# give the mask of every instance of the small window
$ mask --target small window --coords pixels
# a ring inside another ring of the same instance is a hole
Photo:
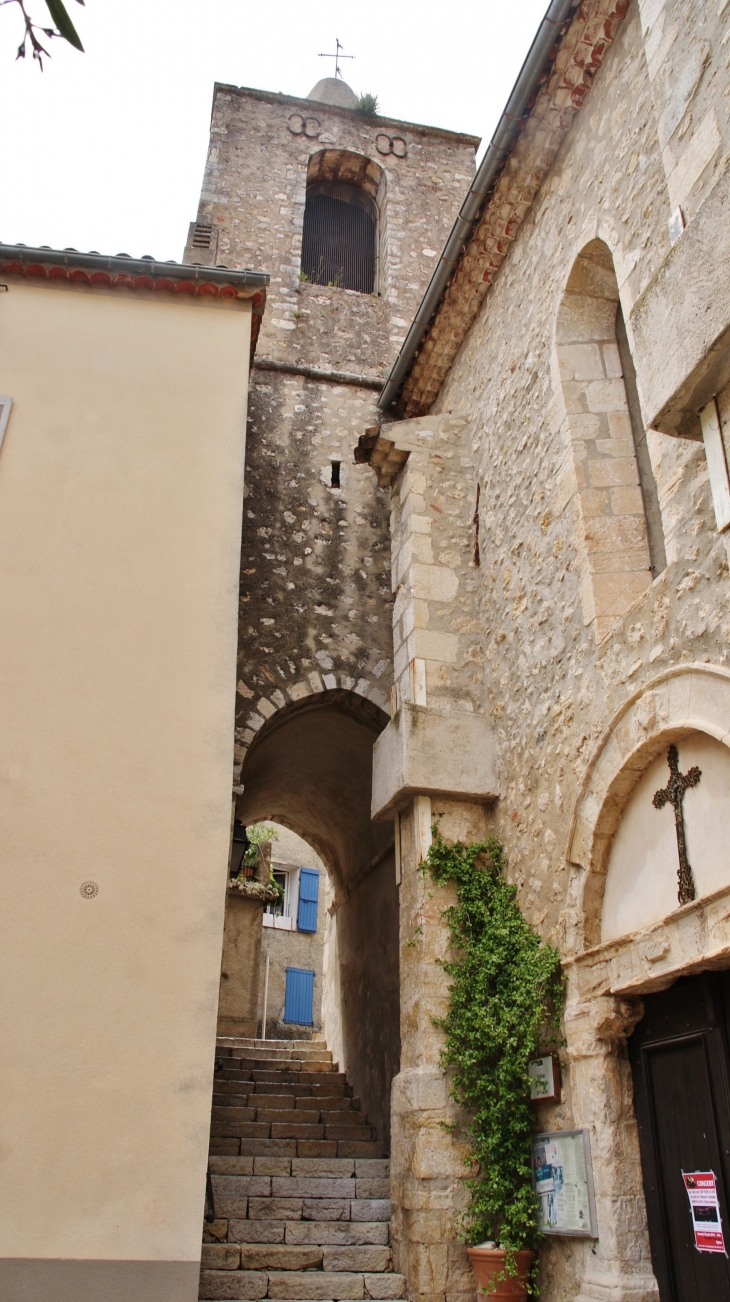
[[[291,875],[288,871],[274,868],[273,875],[275,882],[283,888],[284,892],[284,899],[268,903],[265,908],[266,914],[276,917],[291,917],[290,906],[291,883],[290,880]]]
[[[356,185],[342,181],[316,181],[308,186],[305,209],[301,266],[304,279],[313,283],[354,290],[369,294],[374,293],[377,210],[374,200]]]

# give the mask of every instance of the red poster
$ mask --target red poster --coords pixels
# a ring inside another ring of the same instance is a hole
[[[683,1180],[689,1197],[696,1247],[701,1252],[727,1253],[725,1248],[715,1174],[711,1171],[682,1173]]]

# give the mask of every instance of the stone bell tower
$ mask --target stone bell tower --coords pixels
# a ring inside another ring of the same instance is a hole
[[[359,693],[388,711],[392,671],[391,575],[388,536],[389,500],[369,469],[353,465],[353,449],[364,428],[378,424],[375,401],[424,290],[473,171],[478,138],[359,112],[357,97],[341,79],[324,78],[306,99],[220,84],[215,86],[209,151],[196,223],[191,224],[184,259],[206,265],[266,268],[272,279],[254,365],[249,413],[241,584],[237,764],[266,718],[286,702],[312,692],[342,689]]]

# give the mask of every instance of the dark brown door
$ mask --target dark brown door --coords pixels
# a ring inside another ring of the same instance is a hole
[[[730,1264],[724,1255],[697,1251],[687,1195],[681,1172],[712,1171],[716,1174],[725,1244],[730,1247],[730,1224],[727,1195],[730,1188],[730,1060],[728,1054],[728,1029],[730,1021],[730,972],[682,979],[668,990],[645,998],[645,1015],[629,1041],[653,1267],[659,1286],[661,1302],[730,1302]]]

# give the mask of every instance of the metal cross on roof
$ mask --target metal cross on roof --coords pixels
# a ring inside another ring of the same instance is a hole
[[[342,48],[344,48],[336,37],[336,50],[334,54],[320,53],[317,57],[325,57],[335,59],[335,77],[343,78],[339,63],[340,58],[354,59],[357,56],[341,55]]]
[[[689,769],[687,774],[680,774],[677,746],[670,745],[667,758],[670,771],[670,778],[666,788],[661,789],[654,794],[652,802],[656,809],[662,809],[666,803],[671,803],[674,809],[679,858],[678,879],[678,899],[681,906],[694,900],[696,892],[691,869],[687,855],[683,810],[683,797],[687,789],[698,785],[701,777],[701,770],[695,766]]]

